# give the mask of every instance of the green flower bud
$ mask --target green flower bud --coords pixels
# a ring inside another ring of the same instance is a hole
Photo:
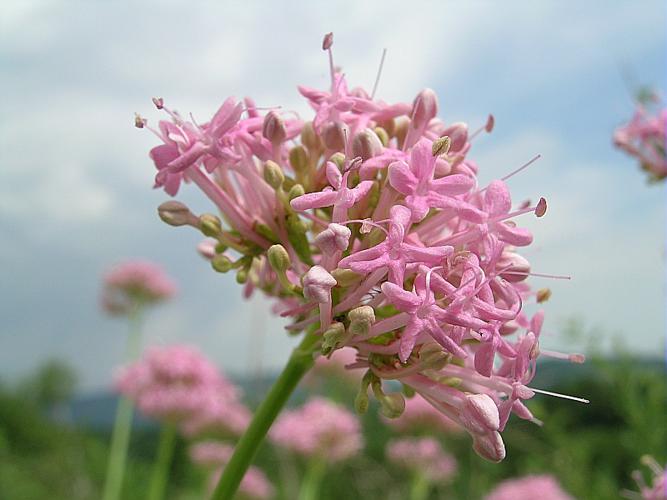
[[[307,170],[309,165],[308,153],[303,146],[296,146],[290,150],[289,155],[289,161],[295,172],[303,172]]]
[[[288,195],[288,201],[292,201],[293,199],[303,195],[304,193],[305,195],[305,190],[301,184],[296,184],[289,190]]]
[[[199,218],[199,227],[201,231],[205,236],[214,237],[218,237],[222,230],[220,218],[215,215],[211,214],[202,214]]]
[[[276,272],[283,273],[291,266],[291,261],[288,253],[284,247],[280,243],[272,246],[268,249],[267,254],[269,263]]]
[[[220,273],[226,273],[232,269],[233,265],[232,261],[228,257],[224,255],[220,254],[215,256],[211,261],[211,265],[214,270]]]
[[[285,177],[282,168],[278,164],[273,161],[269,160],[264,165],[263,175],[264,179],[271,187],[275,189],[279,189],[282,185],[285,179]]]

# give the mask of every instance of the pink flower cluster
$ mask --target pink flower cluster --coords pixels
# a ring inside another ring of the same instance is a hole
[[[286,411],[280,415],[271,429],[269,435],[272,442],[278,446],[307,458],[319,457],[331,462],[337,462],[345,460],[357,454],[361,449],[363,445],[359,420],[351,413],[345,409],[323,398],[313,398],[299,409]]]
[[[190,448],[190,458],[194,463],[212,471],[209,483],[209,489],[212,492],[218,482],[223,469],[230,459],[233,453],[233,447],[226,444],[214,441],[207,441],[196,444]],[[242,479],[236,497],[243,500],[268,500],[274,496],[274,489],[270,482],[262,470],[252,465],[247,471]]]
[[[639,103],[630,122],[616,129],[613,136],[614,145],[638,159],[641,167],[649,176],[650,181],[658,181],[667,178],[667,108],[663,108],[654,114],[649,110],[648,103]]]
[[[111,314],[118,315],[126,315],[135,311],[142,306],[156,303],[171,298],[176,292],[176,285],[157,264],[142,260],[131,260],[119,264],[106,272],[103,279],[104,285],[102,292],[101,303],[105,310]]]
[[[116,386],[119,392],[133,401],[141,412],[148,416],[161,420],[167,420],[181,425],[186,435],[193,436],[208,430],[213,430],[220,434],[238,435],[243,432],[250,418],[250,414],[246,407],[240,402],[238,389],[224,377],[217,370],[200,352],[189,346],[175,345],[166,347],[152,347],[141,360],[121,369],[116,378]]]
[[[647,455],[642,457],[642,463],[649,468],[653,476],[651,483],[647,484],[641,471],[634,471],[632,476],[639,488],[639,493],[628,491],[622,491],[624,498],[651,500],[667,500],[667,467],[663,467],[652,457]]]
[[[421,396],[417,394],[411,398],[406,398],[405,410],[398,418],[392,419],[384,418],[384,421],[393,429],[399,432],[407,433],[434,432],[439,432],[447,434],[455,434],[463,431],[462,427],[439,411]]]
[[[256,289],[277,299],[276,311],[292,320],[288,330],[320,335],[323,356],[345,346],[355,348],[358,360],[350,367],[366,369],[356,409],[366,411],[369,387],[387,415],[397,417],[406,405],[399,393],[384,393],[383,380],[394,379],[412,388],[439,411],[471,433],[477,453],[492,461],[502,460],[506,453],[500,433],[512,412],[528,421],[534,418],[523,402],[536,393],[528,386],[535,372],[543,313],[528,318],[522,311],[523,304],[547,300],[549,289],[532,290],[526,282],[532,268],[518,250],[531,244],[533,235],[514,221],[522,214],[545,215],[546,200],[514,206],[504,179],[479,187],[476,164],[467,157],[476,134],[493,129],[493,117],[474,134],[461,122],[446,123],[438,118],[438,100],[433,90],[422,90],[411,103],[388,104],[361,88],[349,88],[344,75],[333,64],[331,33],[322,44],[329,55],[331,82],[328,90],[298,87],[316,114],[310,122],[279,108],[262,114],[252,101],[227,99],[209,122],[196,123],[165,107],[162,99],[153,99],[156,106],[168,113],[172,121],[161,121],[155,133],[163,143],[150,151],[158,172],[155,184],[175,196],[183,180],[197,185],[224,217],[211,214],[195,215],[181,202],[169,201],[159,207],[159,216],[170,225],[194,227],[212,240],[202,250],[216,272],[234,272],[248,296]],[[146,120],[137,116],[136,126],[149,128]]]
[[[556,479],[552,476],[548,475],[533,475],[504,481],[499,484],[490,494],[485,497],[485,500],[534,500],[539,498],[541,500],[573,500],[573,498],[562,490]]]
[[[386,454],[388,459],[396,465],[413,472],[425,475],[430,482],[437,483],[447,482],[456,473],[457,467],[455,459],[443,451],[439,442],[432,438],[427,437],[423,438],[404,438],[391,441],[387,444]]]

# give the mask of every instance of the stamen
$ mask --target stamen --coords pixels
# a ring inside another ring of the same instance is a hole
[[[538,273],[527,272],[519,271],[506,271],[504,274],[527,276],[539,277],[553,279],[567,280],[571,280],[572,278],[571,276],[561,275],[554,275]]]
[[[380,225],[382,223],[386,223],[390,221],[389,219],[382,220],[376,222],[369,219],[350,219],[352,220],[343,221],[338,224],[345,225],[353,223],[359,223],[363,225],[369,225],[381,230],[384,234],[388,236],[388,232],[385,228]]]
[[[473,134],[469,136],[468,142],[470,142],[478,135],[483,131],[490,133],[493,129],[495,121],[494,117],[490,114],[487,118],[485,125],[477,129]]]
[[[511,172],[505,176],[500,179],[503,181],[505,181],[528,167],[539,159],[541,158],[541,154],[538,154],[535,156],[527,162],[517,169]]]
[[[562,394],[530,387],[528,389],[541,394],[557,397],[587,404],[591,402],[586,399]]]
[[[384,48],[382,54],[380,63],[374,84],[372,90],[371,97],[370,95],[371,100],[373,100],[376,93],[379,82],[382,72],[387,50],[388,49]]]
[[[540,354],[555,359],[567,360],[567,361],[578,364],[583,364],[586,358],[584,354],[578,353],[567,354],[555,351],[545,350],[540,349]]]

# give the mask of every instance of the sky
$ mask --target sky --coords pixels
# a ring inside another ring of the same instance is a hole
[[[107,267],[126,258],[141,257],[160,262],[179,284],[179,297],[148,314],[144,344],[191,343],[199,346],[227,372],[242,376],[281,367],[294,343],[261,298],[245,303],[232,276],[215,274],[194,250],[199,238],[194,231],[166,226],[156,216],[156,207],[168,198],[152,188],[154,169],[146,153],[157,142],[150,133],[133,128],[133,112],[140,112],[154,123],[159,117],[149,98],[160,95],[171,106],[205,121],[229,95],[253,97],[259,106],[281,106],[309,115],[295,88],[298,84],[326,87],[328,66],[320,46],[323,33],[335,33],[334,56],[352,85],[372,86],[383,48],[388,50],[377,96],[388,101],[410,101],[425,86],[439,94],[441,116],[447,121],[466,121],[475,129],[492,112],[497,120],[494,132],[478,140],[469,156],[479,164],[482,183],[504,176],[539,152],[543,159],[509,182],[515,200],[544,196],[550,204],[546,218],[520,221],[535,232],[535,243],[525,252],[536,272],[572,275],[572,280],[534,283],[552,288],[542,346],[569,351],[607,351],[618,343],[641,354],[658,355],[665,345],[665,186],[649,186],[634,161],[611,147],[611,133],[633,113],[632,93],[642,84],[666,91],[667,7],[663,1],[522,1],[374,2],[170,2],[5,0],[0,5],[0,253],[0,379],[21,377],[52,356],[68,361],[80,374],[82,392],[106,388],[123,353],[127,327],[121,320],[106,317],[99,309],[100,277]],[[196,211],[212,211],[196,188],[187,186],[178,197]],[[567,332],[575,319],[589,335],[576,339]]]

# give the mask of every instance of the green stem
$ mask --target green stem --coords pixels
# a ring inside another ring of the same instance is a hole
[[[118,500],[120,497],[131,430],[133,413],[133,405],[131,401],[121,396],[117,406],[111,441],[109,458],[102,500]],[[129,315],[130,325],[130,330],[127,340],[124,362],[130,362],[135,360],[139,354],[141,337],[141,309],[137,309]]]
[[[248,428],[236,445],[233,456],[225,468],[211,500],[231,500],[256,453],[263,441],[271,425],[284,406],[301,379],[313,365],[315,348],[319,338],[313,334],[307,334],[299,345],[292,353],[286,365],[264,400],[257,409]]]
[[[427,500],[430,487],[430,483],[425,475],[419,472],[416,472],[413,477],[410,490],[410,500]]]
[[[300,489],[298,500],[317,500],[318,498],[319,488],[326,471],[326,463],[323,459],[318,457],[309,463],[308,468]]]
[[[164,494],[168,481],[168,475],[173,455],[176,438],[176,426],[172,423],[168,423],[163,425],[161,430],[156,459],[154,463],[150,486],[147,500],[163,500]]]

